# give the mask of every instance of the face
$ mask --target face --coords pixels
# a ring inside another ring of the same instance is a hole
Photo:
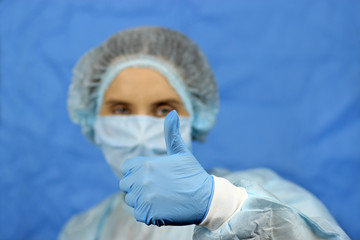
[[[180,116],[189,116],[179,96],[168,82],[166,78],[158,72],[149,68],[132,67],[125,69],[118,74],[109,86],[105,93],[102,105],[99,114],[103,116],[112,115],[145,115],[157,117],[165,117],[171,111],[175,109]]]

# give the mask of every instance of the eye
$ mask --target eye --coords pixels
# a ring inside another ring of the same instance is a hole
[[[130,108],[125,105],[116,105],[112,107],[112,113],[116,115],[127,115],[131,114],[131,112]]]
[[[165,104],[167,105],[161,105],[156,107],[154,114],[157,117],[166,117],[166,115],[170,112],[175,109],[173,106],[169,105]]]

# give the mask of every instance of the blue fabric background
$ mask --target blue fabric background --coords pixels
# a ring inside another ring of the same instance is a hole
[[[279,1],[175,1],[63,0],[5,0],[0,3],[1,29],[1,59],[0,178],[0,239],[55,239],[65,221],[74,214],[87,209],[117,190],[117,180],[103,159],[102,154],[81,135],[80,128],[70,122],[66,108],[67,92],[71,79],[72,67],[82,54],[119,30],[140,25],[157,25],[166,26],[183,32],[199,44],[208,57],[218,81],[221,100],[221,107],[217,124],[206,143],[194,145],[195,154],[205,168],[220,166],[234,170],[261,167],[268,167],[285,177],[313,192],[328,208],[351,238],[360,240],[360,189],[359,185],[360,149],[360,1],[317,0]]]

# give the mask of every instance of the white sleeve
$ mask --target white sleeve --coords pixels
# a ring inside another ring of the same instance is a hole
[[[248,196],[248,195],[244,187],[237,187],[230,182],[224,178],[213,176],[214,180],[214,192],[212,201],[207,215],[203,221],[198,225],[205,227],[210,230],[214,231],[220,228],[224,224],[241,208]]]

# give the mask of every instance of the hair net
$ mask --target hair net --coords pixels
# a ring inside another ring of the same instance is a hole
[[[203,141],[210,129],[214,126],[218,107],[218,95],[217,86],[211,69],[204,55],[197,45],[184,35],[171,30],[159,27],[139,27],[122,31],[112,36],[99,46],[94,48],[88,52],[79,60],[74,69],[72,83],[69,90],[68,107],[71,119],[82,126],[83,133],[93,142],[94,138],[94,132],[93,125],[105,91],[109,83],[108,79],[126,67],[128,61],[133,63],[129,65],[144,66],[153,68],[165,76],[174,89],[178,93],[186,108],[193,117],[192,132],[193,139]]]

